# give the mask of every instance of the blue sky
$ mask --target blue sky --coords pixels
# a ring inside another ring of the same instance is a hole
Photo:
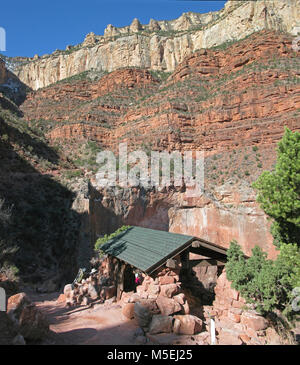
[[[92,31],[97,34],[103,34],[105,27],[109,24],[116,26],[122,26],[129,25],[136,16],[142,24],[147,24],[151,18],[158,20],[168,20],[177,18],[184,12],[192,11],[203,13],[221,9],[226,1],[204,1],[152,0],[67,0],[20,0],[8,1],[4,0],[1,2],[0,25],[6,32],[6,52],[2,53],[7,56],[26,56],[31,57],[37,54],[42,55],[46,53],[51,53],[56,49],[65,49],[66,45],[72,44],[74,45],[82,42],[86,34]]]

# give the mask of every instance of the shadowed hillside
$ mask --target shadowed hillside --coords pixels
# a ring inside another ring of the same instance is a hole
[[[76,270],[76,255],[78,230],[80,226],[79,215],[71,207],[75,195],[51,176],[51,172],[64,168],[68,168],[71,164],[55,152],[42,138],[37,136],[19,116],[20,112],[14,104],[3,96],[0,99],[1,104],[0,111],[0,198],[2,215],[0,217],[0,236],[1,250],[0,259],[2,279],[14,280],[16,276],[20,276],[25,282],[33,284],[43,284],[54,289],[62,285],[65,279],[73,277]]]

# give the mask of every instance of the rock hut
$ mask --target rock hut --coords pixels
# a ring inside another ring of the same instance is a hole
[[[103,252],[107,255],[102,264],[101,270],[104,277],[108,277],[110,282],[115,288],[115,294],[118,300],[130,293],[134,292],[142,298],[156,300],[158,306],[162,313],[167,312],[161,308],[166,304],[166,298],[171,299],[185,290],[189,290],[205,304],[210,304],[213,299],[216,281],[223,268],[226,261],[226,249],[192,236],[133,226],[128,229],[106,243],[102,247]],[[137,285],[134,278],[137,273],[142,281]],[[160,306],[159,301],[164,301]]]

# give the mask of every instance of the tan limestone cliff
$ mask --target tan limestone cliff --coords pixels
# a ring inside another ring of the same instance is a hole
[[[236,39],[242,39],[254,32],[264,29],[271,29],[288,32],[293,34],[298,23],[299,15],[299,2],[295,1],[275,0],[266,1],[262,0],[257,2],[251,1],[228,1],[222,11],[206,14],[186,13],[177,19],[169,22],[151,20],[148,26],[141,25],[136,18],[129,27],[116,28],[109,24],[103,37],[90,33],[82,44],[65,51],[57,51],[52,54],[37,58],[16,68],[15,72],[22,82],[34,89],[38,89],[63,79],[88,70],[111,71],[124,67],[132,66],[158,70],[173,71],[178,64],[186,57],[192,54],[196,49],[209,48]]]

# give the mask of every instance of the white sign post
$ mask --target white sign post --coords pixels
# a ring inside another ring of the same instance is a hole
[[[6,295],[5,291],[1,286],[0,289],[0,311],[2,311],[6,312]]]
[[[213,317],[212,316],[210,320],[210,324],[211,340],[211,345],[215,345],[216,341],[215,330],[215,322]]]

